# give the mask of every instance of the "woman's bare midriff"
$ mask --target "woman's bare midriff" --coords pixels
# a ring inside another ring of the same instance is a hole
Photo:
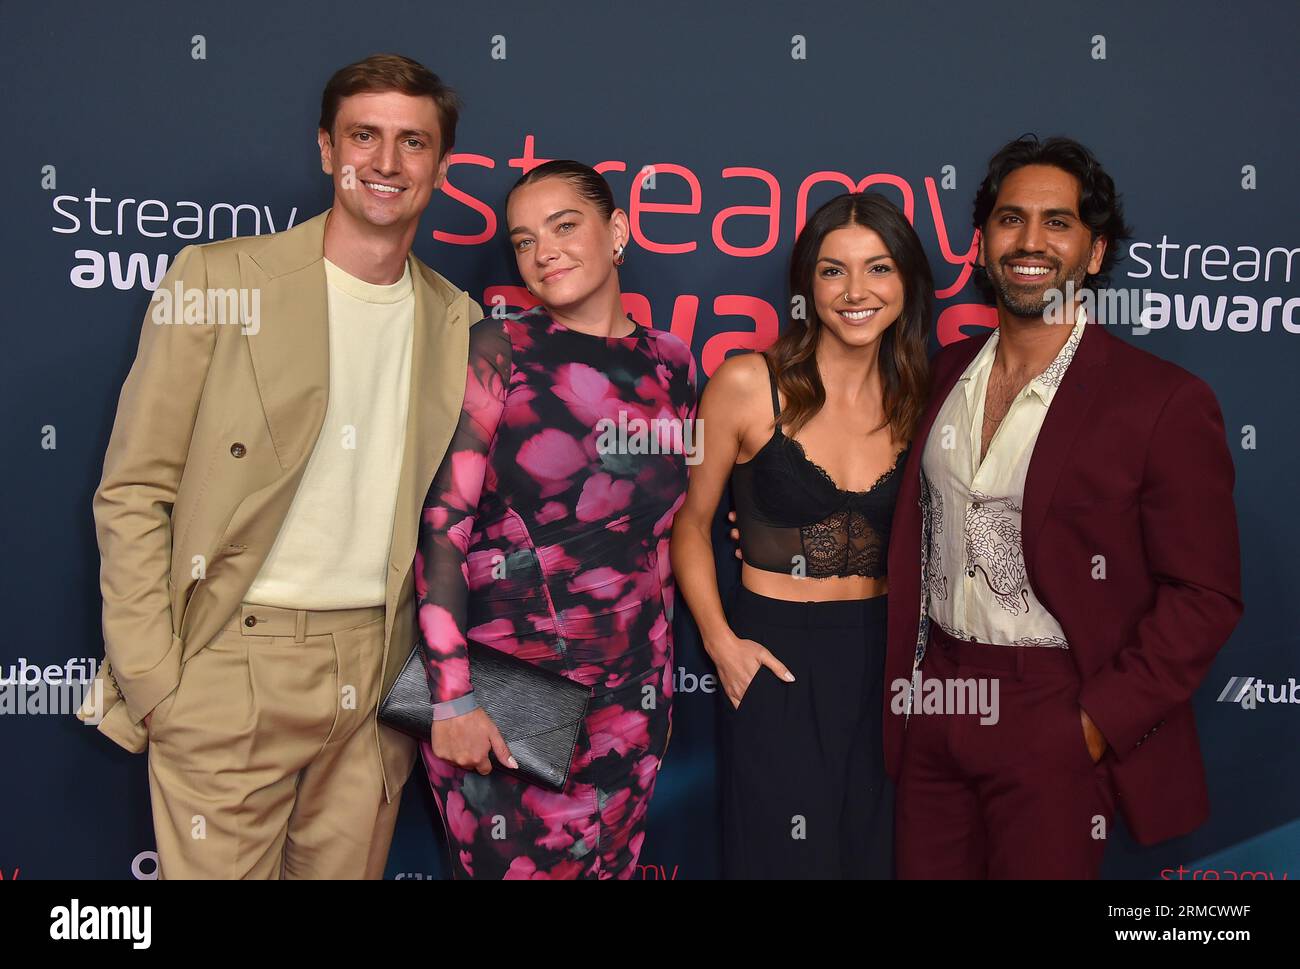
[[[887,576],[875,578],[860,576],[821,578],[797,577],[790,575],[757,569],[746,563],[742,565],[741,583],[744,587],[755,594],[771,598],[795,602],[857,600],[872,598],[887,594],[888,588]]]

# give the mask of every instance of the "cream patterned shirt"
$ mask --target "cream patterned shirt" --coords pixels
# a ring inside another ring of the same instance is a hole
[[[986,390],[1000,336],[996,330],[956,383],[938,413],[923,453],[921,489],[925,554],[922,582],[930,620],[954,638],[998,645],[1069,648],[1060,625],[1035,595],[1026,572],[1021,530],[1025,480],[1039,431],[1088,323],[1081,307],[1071,334],[1054,361],[1017,394],[991,441],[983,461],[979,459]]]

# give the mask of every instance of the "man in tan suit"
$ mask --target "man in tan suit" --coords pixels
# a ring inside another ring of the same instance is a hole
[[[460,416],[470,327],[483,313],[467,295],[416,259],[410,251],[421,213],[444,180],[458,116],[456,96],[425,68],[403,56],[377,55],[338,71],[324,89],[319,137],[322,168],[334,178],[334,207],[289,231],[184,248],[157,289],[143,325],[137,357],[123,387],[94,509],[102,565],[105,701],[78,714],[129,751],[147,751],[160,878],[381,878],[403,787],[417,752],[413,741],[376,721],[377,705],[416,641],[412,564],[422,502]]]

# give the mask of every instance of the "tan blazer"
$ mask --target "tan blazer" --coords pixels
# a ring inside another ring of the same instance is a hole
[[[95,709],[95,689],[78,715],[129,751],[142,752],[149,741],[143,718],[178,686],[182,665],[209,642],[238,608],[281,528],[324,420],[329,387],[327,294],[322,239],[328,211],[287,231],[184,248],[158,287],[170,291],[232,289],[261,292],[258,319],[160,325],[147,312],[136,358],[124,384],[93,507],[100,553],[106,662],[99,675],[103,707]],[[417,637],[412,566],[423,500],[456,426],[463,400],[469,327],[483,317],[478,303],[411,255],[415,310],[409,412],[387,580],[383,687],[386,693]],[[397,797],[416,757],[415,743],[375,720],[388,800]]]

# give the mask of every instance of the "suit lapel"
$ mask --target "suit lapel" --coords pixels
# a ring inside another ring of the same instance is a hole
[[[956,383],[991,335],[992,330],[987,335],[965,339],[962,349],[950,367],[932,388],[926,409],[918,426],[908,464],[908,473],[902,488],[909,489],[914,499],[918,496],[921,470],[921,457],[938,414]]]
[[[1036,547],[1038,536],[1063,468],[1073,449],[1075,441],[1101,388],[1103,374],[1100,369],[1106,357],[1106,340],[1110,337],[1091,322],[1085,327],[1074,356],[1043,420],[1026,475],[1022,517],[1022,539],[1027,573],[1034,589],[1042,586],[1035,576]]]
[[[327,292],[323,258],[323,232],[328,211],[299,226],[293,233],[271,238],[265,247],[239,254],[241,285],[260,292],[260,318],[255,332],[245,332],[260,397],[278,460],[283,470],[291,470],[309,458],[325,417],[329,386],[329,338]]]

